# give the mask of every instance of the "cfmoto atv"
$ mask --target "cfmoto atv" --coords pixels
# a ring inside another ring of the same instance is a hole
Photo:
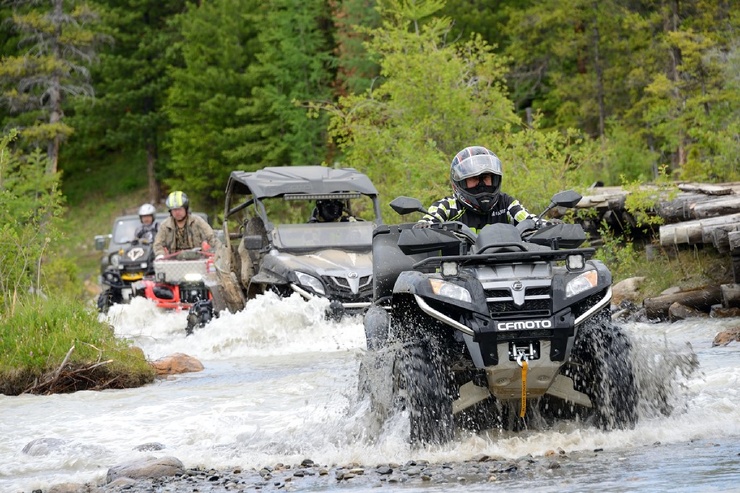
[[[420,229],[418,223],[378,226],[373,235],[374,301],[364,318],[368,351],[359,371],[361,390],[368,393],[376,411],[387,417],[392,411],[408,413],[411,443],[440,443],[452,439],[457,429],[520,428],[536,416],[549,420],[564,418],[590,420],[604,428],[633,426],[637,419],[637,392],[630,356],[631,343],[627,335],[610,320],[611,273],[603,263],[593,258],[593,248],[579,248],[586,239],[580,224],[549,223],[541,218],[553,207],[574,207],[582,197],[574,191],[556,193],[549,207],[535,220],[529,218],[516,227],[509,224],[486,225],[477,234],[460,222],[437,223]],[[418,200],[400,196],[390,204],[397,213],[426,212]]]

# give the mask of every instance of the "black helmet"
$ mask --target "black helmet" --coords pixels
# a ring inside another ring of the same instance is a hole
[[[189,201],[188,197],[184,192],[180,191],[174,191],[169,194],[165,202],[166,206],[169,211],[176,208],[184,208],[188,211],[189,205]]]
[[[334,199],[335,200],[318,200],[316,203],[319,217],[326,222],[331,222],[337,220],[343,215],[344,205],[342,201]]]
[[[451,162],[450,177],[455,197],[466,207],[478,213],[489,213],[497,203],[502,179],[502,167],[499,158],[491,151],[484,147],[478,146],[472,146],[464,149],[457,154]],[[475,187],[470,189],[466,188],[466,179],[487,174],[492,175],[492,185],[488,186],[480,183]]]

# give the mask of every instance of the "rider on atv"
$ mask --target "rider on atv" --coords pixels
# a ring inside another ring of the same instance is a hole
[[[170,215],[159,227],[154,243],[154,251],[157,260],[168,254],[199,247],[205,242],[213,249],[219,244],[214,231],[205,220],[189,212],[189,199],[183,191],[176,191],[169,194],[165,202]]]

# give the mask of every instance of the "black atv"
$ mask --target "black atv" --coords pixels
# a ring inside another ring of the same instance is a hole
[[[107,313],[109,307],[115,304],[127,303],[136,295],[133,285],[145,277],[154,273],[153,266],[154,257],[151,242],[144,240],[133,240],[120,245],[120,249],[108,254],[105,270],[101,274],[102,290],[97,300],[98,310],[102,313]]]
[[[460,222],[447,222],[420,229],[418,223],[378,226],[373,237],[374,303],[364,317],[368,351],[360,368],[360,389],[369,394],[375,409],[383,418],[402,409],[410,418],[410,439],[413,444],[440,443],[450,440],[458,428],[476,431],[491,428],[519,429],[537,417],[549,421],[562,418],[591,420],[605,429],[633,426],[637,419],[637,391],[630,356],[631,342],[623,331],[610,320],[611,274],[603,263],[593,258],[594,248],[578,248],[586,239],[581,225],[545,222],[542,218],[552,207],[574,207],[582,197],[572,190],[555,194],[549,207],[536,220],[528,219],[516,226],[505,224],[487,225],[477,234]],[[426,212],[418,200],[400,196],[390,204],[397,213]]]

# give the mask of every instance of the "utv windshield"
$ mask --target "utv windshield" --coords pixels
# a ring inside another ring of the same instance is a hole
[[[306,224],[287,224],[277,226],[273,232],[275,247],[279,250],[299,250],[304,251],[320,249],[337,249],[363,251],[371,251],[372,241],[372,233],[375,226],[373,222],[359,221],[353,222],[316,223]]]

